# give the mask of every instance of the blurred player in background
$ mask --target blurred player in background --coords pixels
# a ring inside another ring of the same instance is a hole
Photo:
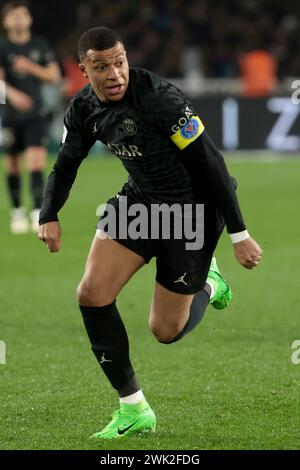
[[[187,250],[185,235],[179,239],[121,237],[119,233],[114,240],[101,217],[89,254],[84,275],[78,289],[78,299],[84,322],[93,350],[101,367],[120,397],[120,408],[114,412],[112,421],[101,431],[95,434],[95,438],[119,438],[132,434],[155,430],[156,418],[143,394],[130,360],[127,334],[116,304],[116,298],[129,279],[152,258],[156,257],[156,278],[150,314],[149,325],[156,339],[162,343],[169,344],[180,340],[199,324],[209,303],[217,309],[225,309],[231,298],[231,289],[219,270],[213,255],[225,222],[233,244],[234,253],[240,264],[249,269],[258,265],[263,251],[247,231],[239,206],[233,181],[228,172],[223,158],[210,139],[192,103],[174,86],[149,71],[138,68],[129,68],[123,42],[117,33],[108,28],[98,27],[83,33],[78,48],[81,70],[91,83],[78,92],[72,100],[65,116],[65,128],[58,158],[48,179],[40,215],[39,238],[47,244],[51,252],[57,252],[61,245],[61,232],[57,214],[66,201],[80,165],[94,143],[99,139],[121,160],[129,175],[129,179],[117,196],[109,200],[119,213],[121,197],[127,197],[129,207],[138,203],[149,209],[156,203],[170,206],[174,203],[187,204],[205,203],[204,244],[201,249]]]
[[[29,229],[37,232],[39,214],[44,186],[43,171],[45,167],[47,154],[48,110],[43,106],[42,93],[42,87],[43,83],[58,84],[60,77],[60,70],[54,59],[54,54],[44,38],[31,34],[32,17],[30,12],[29,5],[26,1],[11,1],[4,5],[2,12],[3,25],[8,36],[0,41],[0,78],[6,82],[6,98],[7,102],[4,107],[3,126],[3,143],[5,151],[5,163],[8,189],[12,205],[10,231],[15,234],[26,233]],[[30,225],[21,202],[21,165],[20,158],[23,152],[25,156],[26,165],[30,175],[30,183],[33,201],[33,209],[30,215]]]

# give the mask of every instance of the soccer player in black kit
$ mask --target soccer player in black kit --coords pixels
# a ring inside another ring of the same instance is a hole
[[[85,272],[77,291],[79,305],[94,354],[112,386],[117,390],[121,407],[114,412],[110,423],[101,431],[94,434],[94,438],[118,438],[133,434],[156,430],[156,417],[144,396],[130,360],[127,334],[116,304],[118,294],[133,274],[152,258],[156,256],[157,270],[149,322],[150,328],[157,340],[165,344],[177,342],[200,322],[209,303],[219,309],[226,307],[231,298],[230,287],[219,271],[213,254],[225,223],[233,244],[234,255],[243,266],[250,269],[258,265],[263,251],[246,230],[237,199],[233,180],[229,175],[222,157],[208,136],[200,119],[192,104],[177,88],[149,71],[138,68],[129,68],[123,42],[117,33],[106,27],[98,27],[87,31],[80,38],[78,48],[81,72],[91,81],[72,100],[66,113],[64,134],[58,157],[47,183],[40,215],[39,239],[45,242],[52,253],[60,250],[61,232],[57,214],[67,199],[79,166],[97,139],[101,140],[122,162],[129,174],[129,179],[117,196],[108,201],[116,210],[120,210],[121,199],[127,196],[128,206],[139,203],[149,207],[156,203],[204,204],[204,246],[199,250],[186,250],[184,236],[180,239],[150,239],[111,236],[106,224],[102,223],[106,216],[101,216],[88,257]]]
[[[32,17],[27,2],[23,1],[11,1],[4,5],[2,12],[3,24],[8,36],[0,41],[0,79],[5,81],[7,104],[2,107],[4,113],[2,122],[3,130],[3,142],[5,153],[5,162],[7,177],[7,184],[12,205],[10,230],[15,234],[26,233],[30,228],[34,231],[38,231],[38,223],[44,186],[43,171],[45,167],[47,151],[46,146],[47,142],[48,112],[43,105],[41,91],[41,87],[43,83],[57,84],[60,78],[60,71],[54,59],[54,55],[44,38],[31,34]],[[33,203],[33,209],[30,214],[30,227],[24,209],[21,204],[21,167],[20,156],[24,153],[27,168],[30,174],[30,181]]]

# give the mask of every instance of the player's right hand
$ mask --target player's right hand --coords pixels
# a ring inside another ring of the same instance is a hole
[[[14,89],[16,90],[10,91],[9,99],[10,103],[16,110],[26,112],[30,111],[33,107],[33,101],[31,97],[25,93],[21,91]]]
[[[38,234],[38,238],[46,244],[47,244],[48,248],[51,253],[57,252],[60,250],[61,246],[61,230],[60,225],[58,221],[52,221],[54,222],[49,222],[39,226]]]

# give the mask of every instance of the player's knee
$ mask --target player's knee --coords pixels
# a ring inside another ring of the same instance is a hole
[[[87,284],[83,281],[81,281],[77,288],[76,293],[77,298],[79,305],[83,305],[84,306],[89,305],[91,300],[92,294],[91,290]]]
[[[19,163],[19,158],[11,158],[9,157],[5,159],[6,165],[6,170],[9,175],[19,175],[21,170],[20,161]]]
[[[28,171],[32,172],[45,170],[46,162],[47,152],[45,148],[43,147],[31,147],[27,149],[26,154],[26,162]]]
[[[78,286],[76,294],[77,294],[77,298],[79,305],[86,306],[95,306],[100,307],[104,305],[108,305],[114,302],[116,296],[110,291],[109,287],[104,284],[98,284],[97,286],[92,284],[87,280],[82,280]]]
[[[166,344],[173,342],[173,341],[181,331],[181,327],[180,325],[175,323],[173,324],[166,325],[160,324],[158,324],[154,322],[150,322],[149,326],[152,333],[158,342]]]

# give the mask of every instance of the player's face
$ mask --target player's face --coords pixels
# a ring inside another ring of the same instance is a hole
[[[3,22],[4,26],[7,31],[15,31],[19,32],[28,31],[32,24],[32,18],[29,11],[26,7],[22,7],[20,6],[9,11],[6,15]]]
[[[122,100],[127,90],[129,81],[129,68],[125,50],[123,44],[117,42],[115,46],[109,49],[101,51],[91,50],[87,51],[85,59],[80,65],[80,68],[84,76],[89,79],[94,90],[101,101],[105,102]]]

